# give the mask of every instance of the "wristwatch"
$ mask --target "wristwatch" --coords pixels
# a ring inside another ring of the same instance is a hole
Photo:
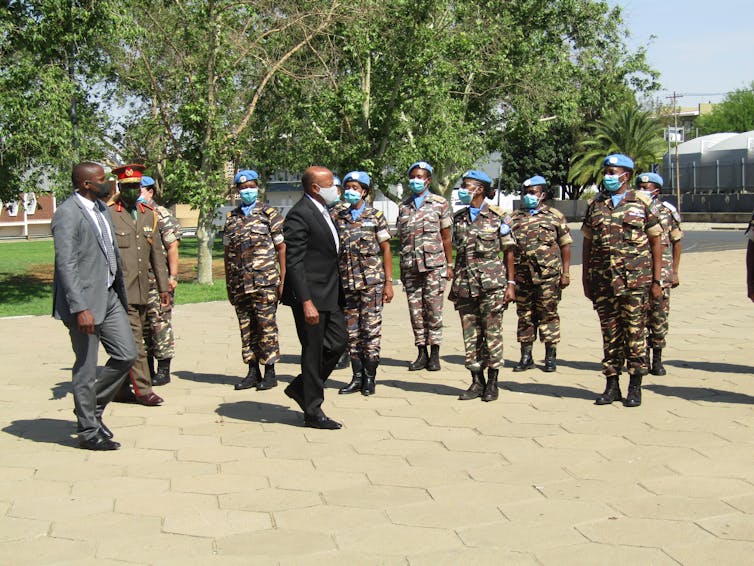
[[[663,284],[663,280],[659,279],[653,279],[652,283],[655,284],[655,283],[662,287]]]

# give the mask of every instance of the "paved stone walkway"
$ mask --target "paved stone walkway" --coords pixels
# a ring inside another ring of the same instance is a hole
[[[175,317],[178,341],[173,382],[159,391],[167,400],[160,409],[113,403],[105,418],[124,448],[114,453],[92,453],[75,448],[70,372],[73,356],[64,326],[48,317],[0,319],[0,429],[0,556],[5,564],[329,564],[450,564],[750,564],[754,562],[754,306],[745,296],[743,251],[685,255],[681,285],[673,294],[670,345],[666,352],[668,377],[647,379],[642,408],[593,405],[604,384],[598,373],[601,345],[597,317],[581,294],[579,269],[572,269],[573,285],[562,302],[563,332],[558,373],[546,374],[539,369],[513,374],[509,369],[517,355],[514,308],[506,314],[506,367],[501,374],[504,387],[499,402],[457,401],[466,384],[459,319],[448,303],[441,373],[406,372],[406,362],[415,356],[403,292],[386,309],[383,352],[376,397],[338,396],[336,391],[350,376],[346,370],[334,373],[324,407],[328,415],[345,423],[343,431],[308,430],[281,387],[265,392],[232,390],[243,373],[235,315],[227,303],[210,303],[177,307]],[[289,308],[280,307],[283,359],[278,369],[285,383],[296,373],[298,345]],[[543,346],[534,351],[541,364]]]

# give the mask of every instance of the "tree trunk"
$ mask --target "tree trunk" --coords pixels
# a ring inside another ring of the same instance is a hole
[[[198,224],[196,234],[198,247],[197,260],[197,274],[196,281],[200,284],[209,285],[213,285],[212,252],[216,228],[213,222],[215,215],[215,211],[202,208],[199,213]]]

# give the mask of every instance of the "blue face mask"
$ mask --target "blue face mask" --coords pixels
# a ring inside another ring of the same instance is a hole
[[[257,201],[258,195],[258,189],[254,188],[249,188],[247,189],[243,189],[239,191],[240,196],[243,204],[246,205],[250,205]]]
[[[349,188],[345,190],[343,197],[345,201],[352,205],[354,205],[361,201],[362,195],[360,191],[353,189]]]
[[[615,192],[620,189],[622,183],[620,179],[622,175],[603,175],[603,185],[605,189],[609,192]]]
[[[137,199],[137,202],[142,202],[140,203],[148,204],[148,203],[147,199],[143,196],[139,196]]]
[[[468,204],[470,203],[472,199],[472,195],[469,191],[468,189],[462,188],[458,190],[458,197],[462,204]]]
[[[425,182],[423,179],[415,178],[409,180],[409,186],[411,190],[414,194],[418,194],[422,193],[425,189]]]
[[[535,209],[538,205],[541,199],[536,195],[526,193],[528,194],[523,195],[522,200],[523,207],[530,210]]]

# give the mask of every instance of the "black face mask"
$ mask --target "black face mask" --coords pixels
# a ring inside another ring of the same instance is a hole
[[[140,186],[131,187],[127,185],[119,187],[120,191],[120,199],[125,205],[129,207],[133,207],[141,193]]]
[[[110,195],[111,190],[111,186],[109,182],[99,183],[89,180],[85,183],[95,188],[94,193],[96,197],[101,199],[105,198]]]

